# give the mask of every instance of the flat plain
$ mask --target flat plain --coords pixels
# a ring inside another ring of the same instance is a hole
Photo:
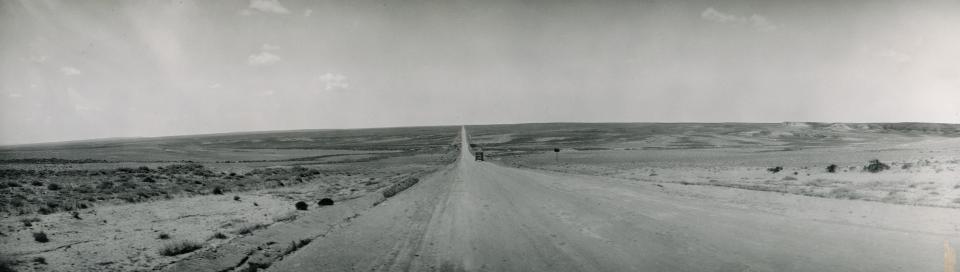
[[[920,271],[945,269],[960,234],[960,125],[915,123],[869,124],[787,122],[763,124],[619,123],[563,123],[250,133],[100,141],[9,147],[0,150],[3,189],[0,249],[11,265],[22,271],[135,270],[190,271],[810,271]],[[319,206],[322,198],[330,198],[336,204]],[[40,242],[35,234],[43,232],[49,241]],[[480,150],[487,161],[473,160]],[[305,211],[293,204],[305,201]]]

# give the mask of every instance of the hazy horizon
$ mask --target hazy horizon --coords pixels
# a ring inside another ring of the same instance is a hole
[[[906,123],[960,125],[959,123],[908,122],[835,122],[801,121],[763,122],[698,122],[694,121],[688,122],[600,122],[530,122],[508,123],[485,123],[463,124],[446,124],[424,125],[367,127],[323,128],[298,128],[271,130],[249,130],[233,131],[211,132],[188,134],[155,135],[145,136],[106,137],[77,139],[59,141],[37,142],[5,144],[0,144],[0,147],[9,147],[39,145],[55,144],[79,142],[90,142],[116,140],[137,139],[202,136],[228,134],[248,134],[282,132],[340,130],[390,129],[395,128],[433,127],[487,126],[508,125],[545,124],[563,124],[567,123],[572,124],[775,124],[798,123],[839,124],[889,124]]]
[[[907,1],[608,1],[586,2],[522,1],[420,1],[416,2],[252,0],[220,1],[120,1],[0,0],[0,135],[0,146],[107,138],[149,137],[258,131],[489,124],[572,122],[723,122],[778,123],[785,121],[839,123],[960,123],[960,27],[960,2],[945,0]]]

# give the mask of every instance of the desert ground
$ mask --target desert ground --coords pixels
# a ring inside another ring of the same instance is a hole
[[[531,271],[953,271],[960,230],[960,125],[913,123],[873,124],[778,123],[772,124],[596,124],[556,123],[480,126],[240,134],[17,147],[0,149],[4,174],[1,250],[8,266],[21,271]],[[307,211],[294,209],[296,201],[309,202]],[[332,198],[334,205],[318,206],[320,198]],[[34,233],[44,232],[50,241],[40,243]],[[483,151],[486,161],[474,161],[474,154]]]
[[[433,172],[452,163],[457,155],[457,127],[431,127],[351,130],[326,130],[227,134],[137,139],[122,139],[6,147],[0,148],[0,249],[5,265],[15,267],[16,271],[138,271],[158,269],[188,257],[191,252],[163,255],[160,250],[186,243],[199,244],[197,251],[228,246],[256,233],[307,220],[320,210],[319,199],[328,198],[337,203],[386,190],[398,183]],[[310,203],[306,211],[296,209],[294,204],[299,201]],[[41,232],[49,241],[40,242],[34,237]]]

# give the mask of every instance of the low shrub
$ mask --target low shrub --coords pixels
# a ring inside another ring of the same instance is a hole
[[[47,185],[47,189],[50,190],[54,191],[62,189],[62,188],[59,184],[55,183],[51,183]]]
[[[236,231],[237,234],[242,235],[249,234],[257,230],[262,229],[267,227],[269,225],[263,224],[247,224],[242,226],[238,229]]]
[[[33,223],[39,222],[42,220],[37,217],[33,217],[31,218],[24,218],[20,220],[26,228],[27,227],[32,227],[33,225]]]
[[[224,239],[229,238],[226,235],[221,232],[217,232],[210,237],[213,239]]]
[[[872,173],[876,173],[881,172],[881,171],[890,169],[890,166],[881,162],[877,159],[875,159],[870,161],[868,165],[864,167],[864,171],[865,170]]]
[[[325,206],[334,205],[334,201],[332,199],[328,198],[322,198],[318,203],[319,206]]]
[[[159,250],[159,254],[166,256],[174,256],[187,253],[192,252],[199,249],[203,247],[201,243],[190,241],[183,240],[166,244]]]
[[[33,232],[32,235],[35,241],[42,243],[45,243],[50,241],[46,233],[42,231],[38,232]]]
[[[239,196],[235,196],[234,195],[233,200],[238,201],[240,201],[240,197]]]
[[[775,167],[767,168],[767,172],[768,171],[772,173],[777,173],[783,170],[783,167],[779,166],[777,166]]]
[[[307,210],[308,208],[308,204],[302,201],[298,201],[300,202],[295,203],[295,206],[297,210]]]
[[[46,259],[43,257],[36,257],[31,260],[35,263],[40,264],[47,264]]]
[[[830,165],[826,167],[827,172],[830,173],[835,173],[838,167],[836,164],[830,164]]]
[[[158,235],[158,239],[162,240],[166,240],[171,238],[171,236],[169,234],[165,233],[161,233]]]
[[[216,186],[212,191],[213,194],[218,195],[222,195],[224,192],[222,187]]]

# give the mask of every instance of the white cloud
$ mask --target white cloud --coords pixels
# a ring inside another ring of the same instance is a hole
[[[49,61],[49,56],[43,55],[39,55],[41,56],[32,56],[31,55],[30,60],[37,63],[45,63],[48,59]]]
[[[8,94],[9,97],[14,98],[18,98],[22,97],[22,94],[16,93],[12,93]]]
[[[66,66],[64,66],[60,68],[60,70],[63,74],[67,76],[71,76],[80,75],[81,73],[82,72],[78,69],[74,67]]]
[[[280,61],[282,59],[278,56],[270,52],[262,51],[262,52],[248,56],[248,64],[253,65],[267,65],[275,63]]]
[[[347,89],[350,87],[347,77],[341,74],[333,73],[325,73],[318,78],[324,86],[324,89],[330,91],[330,90]]]
[[[312,9],[308,9],[304,11],[303,16],[306,17],[310,17],[312,15],[313,11]]]
[[[223,86],[219,83],[214,83],[210,85],[209,84],[208,88],[213,89],[217,89],[222,87]]]
[[[243,9],[239,11],[238,14],[244,16],[249,16],[253,14],[253,11],[249,9]]]
[[[754,14],[748,17],[725,13],[711,7],[704,10],[701,14],[701,18],[705,20],[721,23],[730,23],[734,24],[747,25],[759,31],[766,32],[774,31],[780,27],[771,22],[765,17],[761,15]]]
[[[909,62],[913,60],[912,56],[902,52],[889,48],[888,49],[877,52],[877,55],[881,57],[887,58],[895,62],[900,63],[905,63]]]
[[[279,50],[280,48],[279,46],[268,44],[262,44],[264,45],[260,48],[264,51],[270,51]]]
[[[257,94],[257,96],[265,97],[268,96],[273,96],[276,92],[273,90],[265,90],[267,91],[263,91]]]
[[[269,13],[286,14],[291,12],[279,3],[279,0],[251,0],[249,8],[263,12]]]

